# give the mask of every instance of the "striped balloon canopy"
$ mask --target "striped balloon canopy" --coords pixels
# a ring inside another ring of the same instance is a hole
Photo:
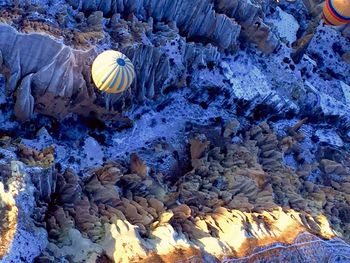
[[[92,78],[97,88],[102,91],[109,93],[118,93],[122,92],[129,87],[132,83],[135,76],[135,72],[134,67],[130,59],[120,52],[112,50],[107,50],[98,55],[95,59],[92,65]]]
[[[323,6],[323,16],[325,24],[337,26],[343,25],[349,23],[350,23],[350,0],[326,0]]]

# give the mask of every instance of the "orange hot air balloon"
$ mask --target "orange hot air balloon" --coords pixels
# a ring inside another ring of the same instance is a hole
[[[325,24],[337,26],[343,25],[349,23],[350,23],[350,0],[326,0],[323,6],[323,17]]]

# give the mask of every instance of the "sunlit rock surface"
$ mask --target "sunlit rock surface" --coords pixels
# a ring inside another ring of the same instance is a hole
[[[8,251],[14,237],[16,231],[17,223],[17,218],[18,210],[12,195],[10,193],[6,193],[4,188],[4,184],[2,182],[0,186],[1,196],[1,200],[0,198],[1,204],[1,230],[0,239],[1,243],[0,252],[1,259]],[[2,174],[6,173],[5,167],[2,167]],[[11,169],[6,172],[11,173]]]
[[[172,184],[160,173],[148,170],[146,164],[136,155],[131,155],[129,167],[117,162],[107,162],[101,167],[90,169],[82,179],[71,169],[49,171],[47,166],[39,168],[40,163],[28,162],[28,172],[34,179],[36,205],[32,216],[37,225],[46,229],[49,243],[38,258],[38,262],[54,262],[59,259],[65,258],[78,263],[83,259],[92,260],[103,257],[114,262],[160,262],[165,259],[170,262],[183,261],[193,257],[202,262],[226,262],[249,259],[291,260],[297,256],[300,263],[305,260],[330,259],[327,251],[337,251],[338,258],[348,258],[350,247],[340,239],[349,240],[348,223],[348,209],[350,172],[350,157],[344,152],[343,163],[338,163],[332,154],[326,156],[318,155],[314,156],[316,164],[305,160],[305,154],[301,148],[305,134],[301,131],[306,119],[291,126],[284,126],[285,135],[279,137],[267,123],[251,126],[246,132],[238,120],[230,120],[221,133],[215,134],[215,129],[209,125],[205,134],[198,134],[190,140],[190,152],[191,168]],[[296,162],[294,169],[284,164],[284,159],[291,154]],[[238,134],[244,135],[239,142],[230,142]],[[319,168],[319,178],[313,179],[309,178]],[[23,144],[12,144],[14,148],[23,149]],[[216,141],[207,141],[211,136],[216,136]],[[275,256],[276,251],[284,251],[281,255]],[[305,254],[299,256],[299,250]]]
[[[35,204],[34,193],[34,189],[24,169],[24,165],[20,162],[11,160],[11,155],[6,156],[4,152],[1,161],[0,194],[1,214],[0,239],[1,243],[0,248],[0,260],[5,263],[10,262],[32,262],[41,252],[47,244],[46,230],[37,228],[30,217],[33,211]]]

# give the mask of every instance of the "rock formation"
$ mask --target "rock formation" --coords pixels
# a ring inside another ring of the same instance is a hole
[[[1,160],[0,195],[1,222],[0,229],[0,260],[3,262],[31,262],[39,255],[41,250],[47,245],[46,236],[46,232],[42,229],[37,228],[30,217],[33,209],[35,200],[33,194],[34,189],[24,169],[24,164],[17,161],[8,162],[7,158],[12,158],[10,154]],[[9,249],[13,252],[8,253]]]
[[[1,244],[0,249],[0,259],[6,254],[10,247],[13,239],[16,232],[17,222],[17,218],[18,210],[16,206],[15,201],[13,197],[10,193],[6,192],[4,186],[3,182],[0,183],[0,190],[1,196],[0,194],[1,215],[0,226],[1,224],[0,241]],[[6,166],[1,168],[2,170],[2,177],[11,177],[11,170]],[[6,173],[10,173],[6,175]]]
[[[31,175],[37,192],[36,197],[37,207],[33,213],[38,225],[45,226],[50,243],[37,260],[41,262],[53,262],[63,257],[75,263],[85,259],[92,260],[103,256],[114,262],[139,262],[145,260],[156,262],[161,259],[184,260],[189,257],[195,257],[201,262],[235,259],[246,257],[271,257],[275,250],[290,251],[284,255],[288,258],[293,252],[287,246],[293,244],[293,249],[311,250],[304,256],[313,260],[320,256],[315,252],[316,247],[311,245],[314,240],[321,243],[325,251],[341,240],[332,238],[340,234],[345,240],[349,240],[348,217],[350,159],[345,152],[343,164],[329,158],[333,155],[318,155],[317,160],[322,177],[320,183],[313,182],[307,179],[315,168],[315,164],[305,162],[300,145],[304,139],[301,129],[307,118],[290,127],[285,127],[287,134],[280,138],[266,122],[245,131],[243,142],[231,144],[230,139],[243,131],[236,119],[228,122],[221,135],[225,142],[221,147],[216,141],[207,142],[202,134],[190,140],[190,157],[192,161],[192,170],[178,178],[177,182],[172,186],[162,178],[145,172],[144,162],[134,153],[130,160],[130,169],[116,162],[107,162],[102,167],[89,170],[83,180],[72,170],[68,169],[63,172],[43,173],[32,171]],[[298,164],[295,171],[284,164],[284,160],[290,153]],[[345,244],[340,256],[348,257],[350,250]],[[284,243],[284,247],[275,247],[276,242]],[[17,144],[18,149],[23,152],[23,145]],[[41,163],[27,163],[38,167]],[[80,253],[74,253],[79,248]],[[331,241],[322,241],[318,238]]]
[[[209,63],[217,63],[220,57],[217,49],[235,51],[239,44],[238,38],[242,27],[245,37],[254,42],[266,52],[271,52],[278,46],[278,41],[267,25],[263,24],[265,4],[258,2],[253,4],[248,1],[235,1],[226,6],[224,0],[213,3],[209,1],[200,1],[181,3],[165,0],[159,3],[143,1],[109,1],[105,2],[87,1],[80,5],[74,1],[70,1],[66,4],[52,2],[46,11],[46,3],[10,2],[4,3],[1,18],[3,24],[0,29],[1,36],[0,49],[2,56],[3,72],[7,72],[8,91],[16,96],[15,113],[19,119],[26,120],[36,112],[62,117],[71,112],[82,114],[94,112],[100,115],[110,112],[115,114],[130,106],[136,99],[143,101],[161,96],[165,88],[177,85],[189,71],[191,67],[205,66]],[[137,80],[129,91],[122,95],[106,96],[97,92],[93,87],[89,70],[92,60],[101,50],[108,47],[119,49],[127,54],[135,64]],[[38,18],[30,16],[30,11],[38,10]],[[45,16],[53,17],[53,21],[45,21]],[[72,29],[70,23],[76,26]],[[12,4],[18,7],[13,9]],[[86,18],[84,14],[89,14]]]

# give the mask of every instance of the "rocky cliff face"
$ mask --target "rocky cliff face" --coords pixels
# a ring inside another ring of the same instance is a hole
[[[62,2],[19,2],[17,10],[10,7],[17,3],[8,2],[3,4],[2,17],[3,22],[12,26],[1,25],[1,47],[3,68],[7,68],[9,91],[18,97],[16,105],[16,116],[23,120],[30,118],[35,111],[61,118],[69,112],[84,113],[91,111],[101,115],[107,112],[115,114],[130,106],[135,100],[144,101],[162,96],[164,89],[175,86],[196,85],[196,78],[189,80],[185,77],[191,74],[191,68],[205,67],[209,64],[217,64],[220,58],[219,50],[236,51],[239,44],[238,40],[242,26],[247,32],[245,37],[256,43],[267,52],[271,52],[278,46],[278,40],[266,25],[262,23],[264,13],[262,3],[252,3],[248,1],[235,1],[226,7],[224,2],[196,1],[179,2],[173,1],[152,2],[144,1],[115,1],[105,2],[86,1],[79,3],[74,1]],[[107,96],[96,92],[92,86],[90,72],[91,61],[101,49],[108,47],[118,49],[126,53],[136,65],[137,79],[130,91],[122,95]],[[38,11],[35,16],[31,15],[31,11]]]
[[[9,92],[15,94],[16,98],[15,111],[17,116],[22,119],[28,119],[34,112],[34,107],[41,105],[48,114],[52,114],[58,116],[67,113],[66,109],[69,105],[64,100],[68,98],[80,100],[84,105],[84,101],[88,99],[88,90],[81,71],[82,66],[88,57],[88,53],[75,51],[69,47],[50,38],[36,33],[25,35],[21,35],[13,28],[3,24],[0,29],[1,46],[3,63],[5,67],[8,66],[10,73],[8,80],[8,88]],[[53,107],[47,107],[44,105],[50,105]]]

